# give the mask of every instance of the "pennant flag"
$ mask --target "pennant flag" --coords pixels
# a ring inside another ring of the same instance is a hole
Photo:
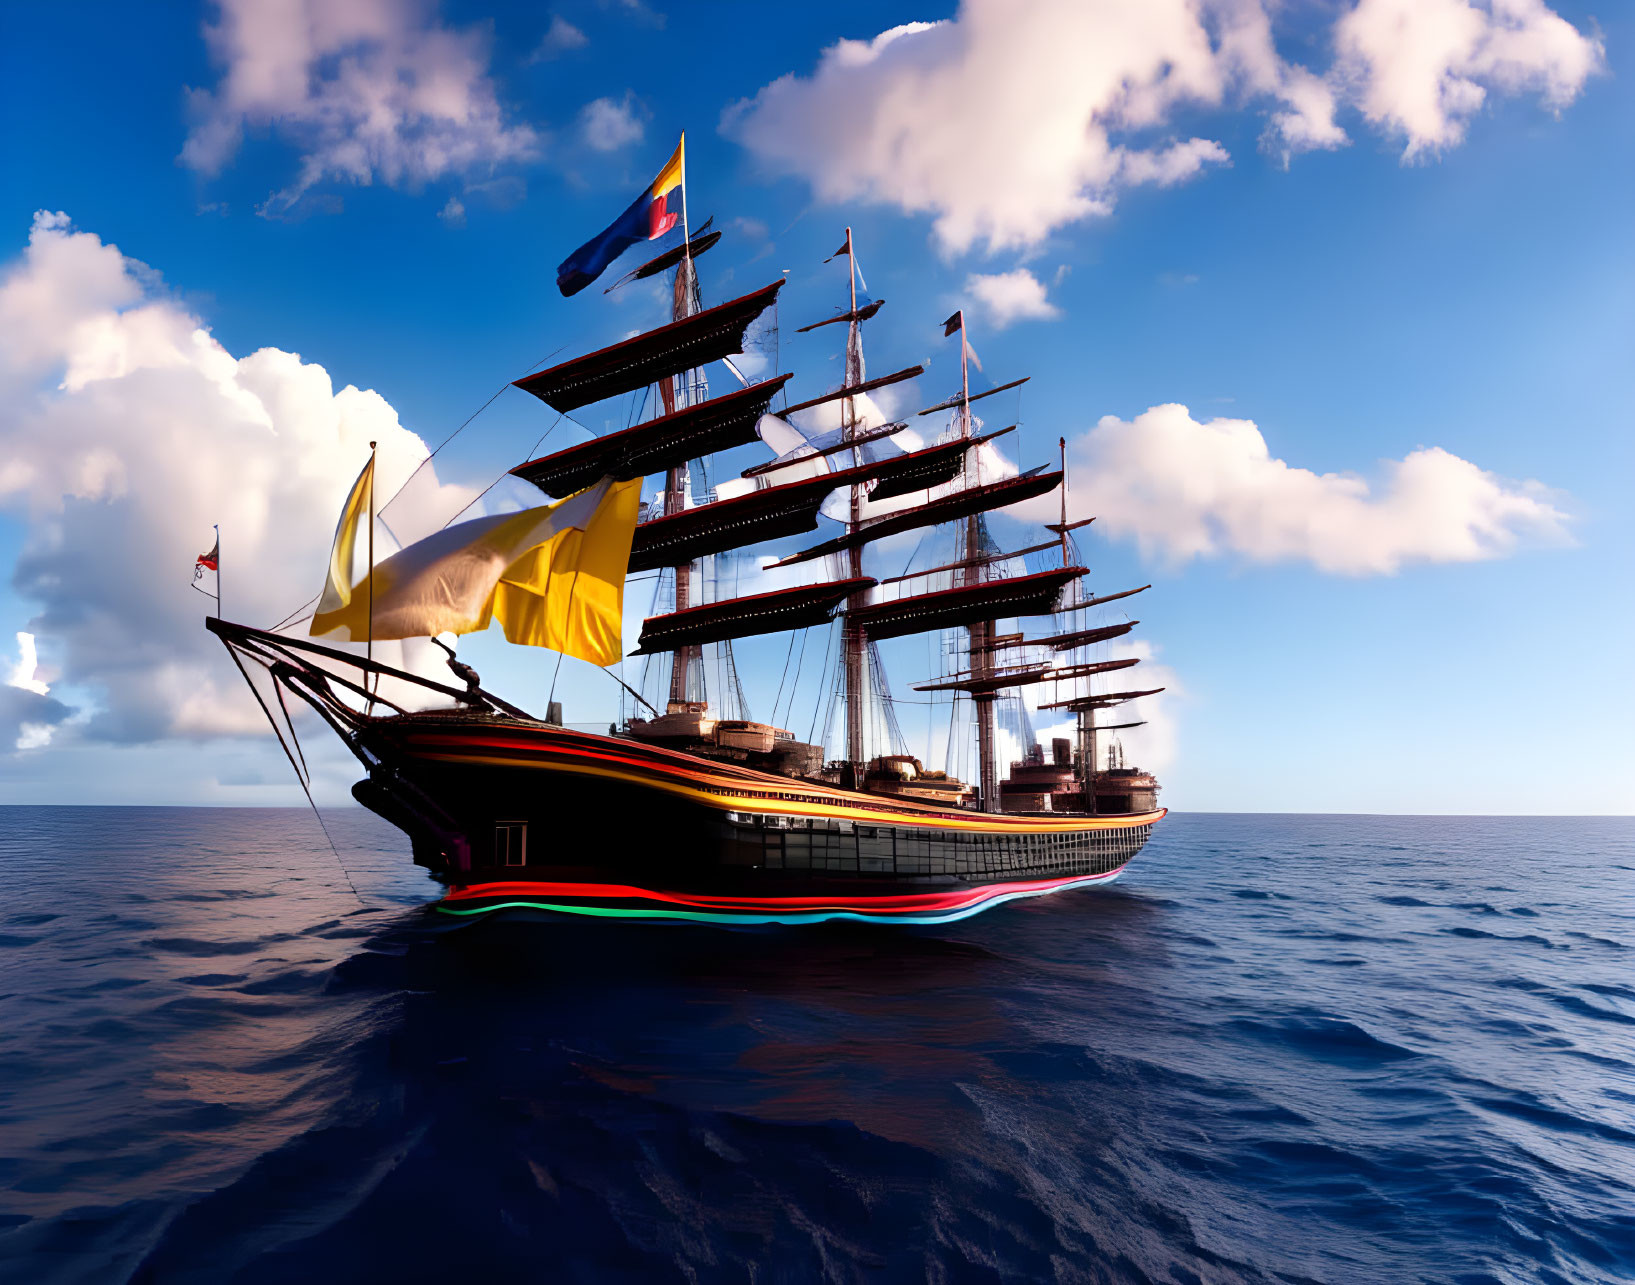
[[[958,330],[962,331],[964,327],[962,310],[954,312],[945,322],[945,337],[951,336]]]
[[[559,266],[557,281],[560,293],[565,297],[573,295],[592,283],[613,261],[638,241],[657,239],[672,230],[680,220],[680,213],[668,210],[667,195],[684,185],[684,154],[685,134],[653,183],[646,188],[617,220],[597,236],[580,247]]]
[[[844,255],[849,255],[851,252],[851,243],[849,235],[847,241],[836,251],[822,262],[826,264],[835,258]]]
[[[198,555],[193,578],[195,582],[199,580],[205,570],[219,571],[219,532],[216,541],[212,548],[208,551]]]
[[[373,453],[361,471],[344,504],[335,534],[324,585],[316,611],[311,634],[315,636],[321,633],[317,623],[319,619],[341,611],[349,605],[353,594],[352,573],[358,532],[361,525],[369,520],[373,507],[373,492],[375,457]]]
[[[374,567],[372,620],[366,581],[351,587],[345,606],[313,617],[313,636],[334,635],[352,641],[419,637],[480,632],[498,618],[510,642],[548,648],[603,666],[615,663],[622,655],[623,590],[637,513],[642,478],[619,482],[608,479],[552,505],[459,523],[406,547]]]

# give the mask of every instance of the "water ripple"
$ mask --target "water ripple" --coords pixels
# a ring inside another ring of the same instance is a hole
[[[564,924],[536,912],[454,925],[422,909],[431,892],[392,831],[356,811],[329,820],[367,905],[360,907],[308,815],[278,810],[1,809],[0,844],[12,894],[0,924],[0,1279],[36,1282],[714,1281],[1605,1282],[1635,1278],[1635,991],[1626,964],[1635,940],[1635,827],[1626,821],[1173,816],[1120,886],[1024,903],[938,931],[835,926],[797,932]]]

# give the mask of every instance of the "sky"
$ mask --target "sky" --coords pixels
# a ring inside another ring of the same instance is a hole
[[[689,216],[726,234],[698,267],[707,304],[786,277],[770,359],[806,398],[840,383],[842,327],[793,334],[842,304],[844,268],[824,262],[852,226],[869,294],[889,302],[865,334],[871,373],[926,362],[926,376],[881,398],[883,414],[930,405],[958,387],[958,349],[939,323],[963,307],[984,388],[1028,374],[1026,388],[988,401],[1012,465],[1047,464],[1065,436],[1073,515],[1098,517],[1080,541],[1096,593],[1153,583],[1129,603],[1147,699],[1125,746],[1178,810],[1579,814],[1635,811],[1631,668],[1635,370],[1635,99],[1628,82],[1635,17],[1627,6],[1526,0],[969,0],[962,4],[710,5],[580,0],[555,7],[400,0],[229,0],[224,4],[28,6],[10,11],[0,57],[0,568],[0,803],[288,804],[302,797],[189,584],[194,560],[221,527],[223,613],[265,627],[316,594],[337,511],[373,440],[380,441],[383,495],[480,409],[397,505],[403,539],[459,513],[513,463],[626,422],[622,403],[562,423],[509,380],[666,320],[658,289],[603,290],[641,251],[579,296],[558,296],[555,265],[632,201],[687,131]],[[618,687],[579,662],[505,645],[496,634],[463,639],[460,653],[515,703],[594,725],[619,715]],[[795,653],[785,637],[742,644],[737,658],[752,712],[806,734],[823,708],[822,630]],[[948,709],[910,703],[940,662],[923,640],[883,647],[914,752],[945,755]],[[354,765],[314,732],[319,799],[345,801]],[[995,538],[1030,544],[1047,507],[993,518]],[[718,481],[767,456],[749,446],[715,465]],[[913,543],[877,553],[871,574],[902,571]],[[630,585],[629,646],[652,586]],[[479,504],[524,504],[508,482]],[[385,655],[424,665],[419,643]]]

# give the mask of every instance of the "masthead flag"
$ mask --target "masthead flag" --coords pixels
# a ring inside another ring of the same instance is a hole
[[[558,270],[558,287],[564,297],[573,295],[592,283],[608,266],[631,246],[640,241],[658,239],[673,229],[681,220],[680,212],[668,209],[668,194],[684,186],[685,167],[684,156],[685,134],[655,180],[647,187],[615,222],[564,260]]]
[[[199,580],[205,570],[218,571],[219,567],[219,533],[212,549],[197,556],[194,577],[194,581]]]

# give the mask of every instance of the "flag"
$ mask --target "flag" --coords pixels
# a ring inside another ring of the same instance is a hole
[[[403,638],[483,631],[497,618],[510,642],[548,648],[603,666],[615,663],[622,656],[622,596],[643,479],[618,482],[606,479],[555,504],[456,524],[405,548],[374,567],[372,620],[366,581],[352,587],[344,607],[314,615],[311,632],[315,636],[336,634],[348,641]]]
[[[360,473],[345,502],[335,533],[324,585],[314,618],[313,635],[319,634],[318,619],[342,611],[350,603],[353,592],[352,575],[358,531],[363,522],[372,520],[375,456],[372,450],[370,458]]]
[[[851,239],[849,233],[846,242],[830,256],[822,262],[826,264],[835,258],[844,255],[849,255],[851,252]]]
[[[957,330],[963,331],[964,326],[962,309],[951,315],[945,322],[945,337],[952,336]]]
[[[680,220],[680,214],[667,209],[668,194],[684,186],[684,154],[685,135],[657,177],[609,227],[579,248],[559,265],[557,283],[563,297],[571,296],[590,284],[628,248],[643,239],[654,240],[671,231]]]
[[[198,555],[193,578],[196,583],[206,569],[215,572],[219,570],[219,532],[216,541],[212,548],[208,551]]]

